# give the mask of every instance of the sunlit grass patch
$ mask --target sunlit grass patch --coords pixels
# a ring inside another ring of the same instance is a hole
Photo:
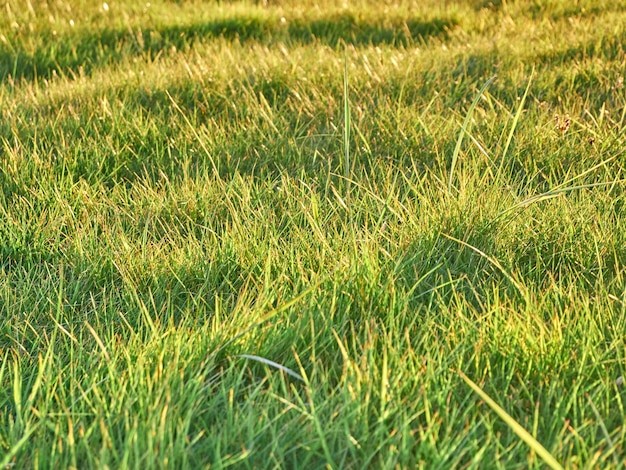
[[[623,217],[626,108],[623,65],[624,10],[611,2],[467,2],[435,2],[349,5],[303,2],[25,2],[6,1],[0,26],[0,464],[20,468],[181,467],[308,468],[468,468],[619,467],[624,457],[625,222]]]

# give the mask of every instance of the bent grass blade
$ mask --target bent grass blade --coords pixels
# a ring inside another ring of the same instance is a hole
[[[276,362],[259,356],[246,354],[242,354],[237,356],[238,357],[250,360],[256,361],[284,372],[292,377],[304,382],[304,378],[299,374],[291,369]]]

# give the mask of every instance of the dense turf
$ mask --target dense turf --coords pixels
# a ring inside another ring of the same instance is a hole
[[[412,2],[244,2],[41,0],[7,0],[0,7],[0,468],[79,468],[543,468],[550,456],[567,468],[618,468],[626,457],[623,375],[626,371],[626,90],[626,4],[613,0],[428,1]],[[539,442],[521,439],[521,426]]]

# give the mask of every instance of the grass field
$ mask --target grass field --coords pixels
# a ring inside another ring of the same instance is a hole
[[[626,2],[613,0],[304,1],[224,2],[179,1],[3,0],[0,8],[0,468],[347,468],[621,468],[626,458],[626,207]]]

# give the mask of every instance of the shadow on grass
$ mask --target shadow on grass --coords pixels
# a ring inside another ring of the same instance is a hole
[[[488,10],[497,11],[501,9],[503,5],[503,0],[473,0],[469,3],[477,12],[484,9]]]
[[[597,39],[593,39],[584,43],[569,47],[567,49],[554,51],[538,55],[538,61],[551,65],[555,65],[597,57],[600,57],[606,61],[613,61],[622,60],[626,52],[626,33],[622,33]]]
[[[389,44],[398,46],[427,41],[432,38],[446,39],[450,29],[458,25],[454,18],[437,18],[428,20],[412,19],[379,19],[365,18],[350,14],[338,14],[315,20],[299,19],[283,23],[279,19],[254,16],[230,18],[188,25],[177,25],[154,29],[106,29],[95,32],[86,29],[59,37],[48,31],[39,34],[38,46],[32,51],[19,41],[0,43],[0,81],[8,78],[32,80],[37,77],[48,78],[57,73],[63,74],[90,73],[95,69],[119,62],[126,58],[145,54],[153,58],[175,49],[186,50],[199,41],[220,38],[233,41],[247,42],[252,41],[264,44],[271,44],[278,41],[294,44],[305,44],[317,42],[337,48],[344,43],[359,46]]]
[[[554,21],[566,20],[572,18],[581,19],[595,17],[605,14],[618,14],[626,11],[626,7],[620,2],[608,3],[604,5],[594,5],[590,3],[589,5],[584,5],[579,2],[566,2],[563,6],[556,4],[552,6],[549,4],[543,4],[535,3],[528,8],[528,12],[533,19],[541,19],[549,16]]]

